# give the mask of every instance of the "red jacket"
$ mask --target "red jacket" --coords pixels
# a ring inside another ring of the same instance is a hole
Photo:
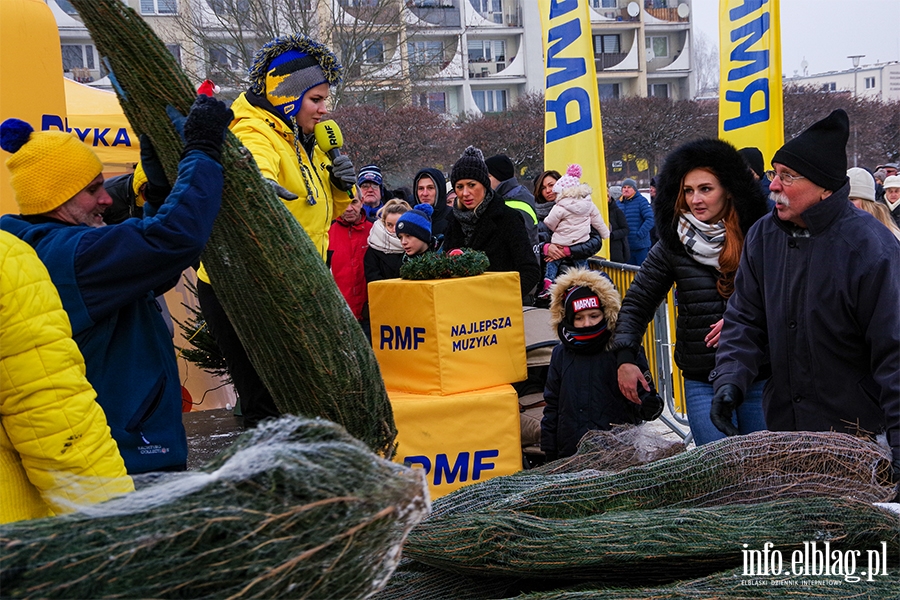
[[[360,222],[352,225],[345,222],[339,218],[333,222],[329,231],[329,246],[328,251],[332,273],[339,289],[346,300],[354,315],[357,319],[361,318],[364,305],[367,301],[367,287],[364,269],[364,256],[368,247],[368,236],[373,224],[362,217]]]

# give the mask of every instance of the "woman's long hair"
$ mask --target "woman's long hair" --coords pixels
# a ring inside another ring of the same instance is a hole
[[[546,203],[547,201],[543,196],[542,190],[544,179],[549,176],[553,177],[558,181],[562,176],[557,170],[547,170],[540,174],[535,180],[534,192],[533,195],[536,203]]]
[[[394,199],[390,199],[377,211],[376,216],[379,219],[384,223],[388,215],[393,214],[397,214],[401,215],[411,210],[412,210],[409,204],[404,200]]]
[[[739,265],[744,238],[744,234],[740,226],[740,222],[731,193],[723,183],[721,178],[710,167],[696,167],[690,170],[698,169],[713,175],[722,187],[726,195],[726,206],[722,219],[725,224],[725,241],[719,256],[719,269],[721,274],[717,282],[717,291],[723,298],[728,299],[734,291],[734,277]],[[690,211],[684,192],[683,177],[682,184],[677,196],[674,219],[676,228],[682,214]]]
[[[880,203],[864,199],[858,199],[860,203],[859,208],[871,214],[889,229],[896,238],[900,241],[900,230],[895,223],[887,206]]]

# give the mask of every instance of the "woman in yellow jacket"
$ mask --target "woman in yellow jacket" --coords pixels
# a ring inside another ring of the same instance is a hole
[[[235,117],[230,128],[253,156],[263,176],[312,240],[325,261],[327,254],[329,229],[333,220],[342,214],[351,201],[356,178],[352,163],[346,155],[338,156],[332,161],[316,143],[314,127],[327,112],[326,103],[331,86],[341,82],[341,68],[334,54],[325,46],[301,34],[271,40],[258,51],[249,72],[250,88],[236,99],[231,107]],[[271,396],[250,362],[238,337],[214,293],[214,284],[201,266],[197,290],[203,316],[225,359],[239,400],[245,425],[251,427],[264,419],[280,415]]]
[[[86,378],[83,358],[71,336],[70,324],[59,297],[46,269],[31,247],[9,233],[0,232],[0,523],[44,517],[73,511],[80,505],[100,502],[134,489],[100,406],[95,401],[96,394]]]

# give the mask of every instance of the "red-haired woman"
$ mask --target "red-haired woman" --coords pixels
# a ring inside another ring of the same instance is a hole
[[[637,403],[637,385],[646,386],[635,361],[642,337],[657,308],[673,284],[677,285],[678,309],[674,358],[684,377],[687,417],[697,446],[725,437],[712,423],[709,416],[713,389],[708,379],[715,366],[715,356],[727,301],[734,289],[734,278],[739,265],[744,237],[751,226],[766,213],[766,200],[751,173],[734,147],[717,139],[700,139],[679,147],[668,156],[658,179],[658,192],[653,207],[659,237],[626,294],[619,317],[613,348],[617,354],[619,386],[625,396]],[[762,389],[770,370],[766,364],[735,416],[740,434],[765,429],[762,406]]]

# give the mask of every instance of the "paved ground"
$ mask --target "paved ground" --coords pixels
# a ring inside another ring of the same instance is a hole
[[[194,411],[183,414],[183,422],[187,433],[189,450],[188,457],[188,470],[196,469],[229,445],[236,439],[243,429],[240,418],[233,416],[231,409],[211,409],[213,410]]]

